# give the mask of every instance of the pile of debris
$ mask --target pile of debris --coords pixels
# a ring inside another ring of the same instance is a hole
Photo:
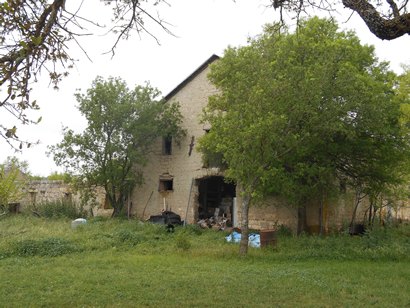
[[[197,222],[197,226],[198,224],[201,228],[208,229],[221,230],[225,230],[227,226],[230,222],[229,221],[226,217],[214,217],[215,216],[206,219],[202,219],[198,221]]]

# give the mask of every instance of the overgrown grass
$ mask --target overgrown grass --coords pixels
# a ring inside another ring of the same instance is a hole
[[[407,288],[410,283],[410,226],[387,229],[380,228],[360,237],[341,235],[325,237],[305,236],[301,237],[281,236],[275,249],[250,249],[247,258],[238,257],[238,245],[225,243],[225,233],[198,229],[194,226],[176,228],[174,233],[168,233],[163,226],[144,223],[133,220],[101,219],[90,219],[87,224],[72,229],[70,219],[56,219],[52,220],[23,216],[10,216],[0,221],[0,302],[9,307],[33,306],[74,307],[82,306],[113,307],[155,307],[159,306],[178,307],[331,307],[371,306],[380,307],[410,307],[410,295]]]
[[[70,200],[58,200],[60,201],[45,202],[37,206],[37,210],[40,215],[46,218],[76,218],[86,216],[82,208],[75,203]]]

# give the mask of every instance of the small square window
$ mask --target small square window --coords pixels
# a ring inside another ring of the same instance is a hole
[[[173,191],[173,179],[160,179],[159,184],[159,191]]]
[[[162,150],[162,154],[165,155],[171,155],[172,153],[172,136],[165,136],[164,138],[163,136]]]

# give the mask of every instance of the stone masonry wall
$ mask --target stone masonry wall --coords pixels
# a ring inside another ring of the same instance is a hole
[[[135,215],[142,219],[147,219],[151,215],[158,215],[164,209],[171,210],[180,215],[184,221],[187,213],[187,222],[193,223],[195,214],[197,207],[198,189],[195,180],[208,175],[214,175],[218,174],[218,170],[202,168],[202,161],[201,154],[197,151],[196,146],[199,137],[205,133],[203,125],[199,123],[199,116],[202,110],[207,104],[208,96],[216,93],[216,89],[211,85],[207,79],[209,68],[206,68],[171,98],[171,101],[176,101],[180,103],[180,110],[183,116],[183,122],[182,126],[187,130],[187,134],[179,146],[172,142],[172,155],[166,155],[162,154],[162,140],[158,140],[157,144],[153,147],[153,152],[147,165],[144,169],[144,175],[145,181],[144,185],[135,189],[132,198],[132,210]],[[159,192],[159,183],[161,175],[172,176],[173,180],[173,190],[168,192]],[[194,145],[190,156],[189,153],[192,137],[194,137]],[[190,201],[189,207],[187,212],[188,201]]]
[[[36,180],[34,181],[30,181],[28,182],[24,191],[23,197],[20,201],[21,209],[23,209],[35,205],[39,205],[50,202],[67,201],[71,201],[77,204],[80,204],[80,194],[74,191],[69,183],[64,183],[64,181],[56,180]],[[100,206],[104,204],[105,196],[103,189],[97,189],[97,202]]]

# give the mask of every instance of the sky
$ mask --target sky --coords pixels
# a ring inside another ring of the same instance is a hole
[[[63,169],[55,165],[52,158],[46,155],[48,146],[56,144],[62,140],[62,128],[66,126],[80,133],[87,124],[77,109],[74,93],[88,89],[96,76],[109,77],[121,77],[131,87],[148,82],[166,95],[213,54],[221,56],[228,46],[245,46],[249,37],[254,37],[262,32],[264,24],[278,21],[278,13],[266,6],[268,0],[169,0],[169,5],[163,4],[155,8],[163,20],[169,23],[168,27],[174,35],[168,34],[152,24],[146,24],[159,42],[146,34],[135,34],[125,41],[120,41],[114,57],[107,53],[115,41],[114,36],[103,35],[107,29],[97,29],[88,24],[88,31],[98,33],[93,36],[86,36],[80,39],[81,47],[86,50],[88,57],[74,44],[69,46],[69,52],[76,60],[76,65],[70,72],[69,76],[60,83],[59,90],[54,90],[48,81],[46,74],[40,78],[38,83],[33,85],[33,95],[40,106],[40,111],[33,112],[32,119],[42,116],[42,120],[38,125],[18,126],[18,137],[32,141],[41,141],[38,145],[23,149],[23,153],[16,153],[4,141],[0,139],[0,164],[9,156],[14,156],[29,163],[29,169],[33,175],[46,176],[56,171],[63,173]],[[376,54],[380,60],[389,61],[394,72],[401,73],[401,64],[410,64],[410,37],[406,36],[392,41],[382,41],[371,34],[362,20],[354,14],[350,19],[350,11],[342,9],[336,14],[341,28],[355,30],[362,43],[375,46]],[[101,25],[107,25],[111,12],[98,0],[87,0],[80,9],[80,16],[101,20]],[[10,120],[5,118],[4,111],[0,111],[0,122],[5,123]],[[68,2],[76,8],[80,4],[77,0]]]

